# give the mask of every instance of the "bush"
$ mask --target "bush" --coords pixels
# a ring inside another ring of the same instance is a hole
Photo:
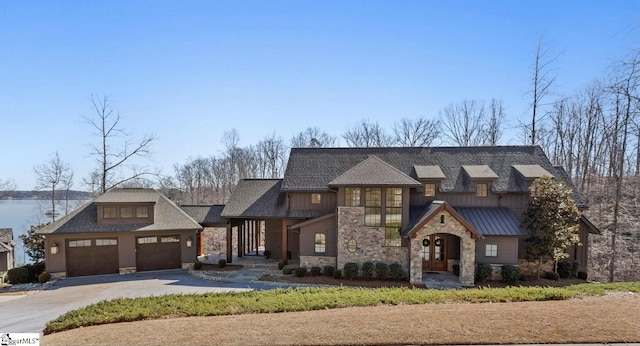
[[[577,261],[570,259],[563,259],[563,260],[557,262],[557,274],[558,272],[560,278],[568,278],[572,276],[576,276],[579,267],[579,263]]]
[[[7,279],[8,283],[15,284],[20,284],[27,283],[29,280],[29,271],[27,267],[23,266],[24,267],[13,268],[8,271],[7,275],[8,281]]]
[[[29,273],[28,280],[27,282],[38,282],[38,275],[45,271],[45,263],[43,262],[37,262],[37,263],[25,265]]]
[[[519,267],[512,265],[503,265],[501,269],[501,274],[503,281],[510,285],[514,285],[514,284],[518,283],[519,280],[521,275],[519,268]]]
[[[266,259],[270,259],[271,255],[271,251],[268,250],[264,250],[263,254]]]
[[[321,268],[316,266],[312,266],[310,272],[311,270],[311,275],[314,276],[319,276],[321,272]]]
[[[194,270],[201,270],[202,268],[202,262],[198,261],[195,261],[193,267]]]
[[[351,263],[346,263],[344,267],[344,273],[346,278],[352,280],[358,277],[358,266],[356,263],[350,262]]]
[[[588,274],[587,276],[587,272],[581,271],[580,270],[577,274],[577,277],[582,280],[587,280]]]
[[[227,263],[225,259],[220,259],[218,262],[218,264],[219,268],[223,268],[225,267]]]
[[[381,280],[382,280],[386,279],[388,275],[389,269],[388,265],[386,263],[378,262],[380,263],[376,263],[375,267],[376,277]]]
[[[393,263],[389,265],[389,270],[391,278],[397,281],[401,280],[404,276],[404,272],[400,264],[396,262]]]
[[[333,277],[334,273],[334,267],[332,266],[324,266],[323,271],[326,276]]]
[[[285,263],[281,261],[281,262],[278,263],[278,269],[281,270],[285,267]]]
[[[290,275],[292,274],[295,267],[288,266],[284,266],[282,270],[283,275]]]
[[[544,273],[544,277],[549,280],[555,280],[555,281],[559,280],[560,277],[558,273],[550,271],[548,271]]]
[[[304,277],[306,275],[307,271],[307,267],[298,267],[294,269],[294,270],[296,277]]]
[[[460,275],[460,265],[458,264],[453,264],[452,267],[453,274],[459,277]]]
[[[338,270],[340,269],[333,271],[333,275],[334,279],[341,279],[342,277],[342,270]]]
[[[38,282],[41,284],[45,283],[51,280],[51,276],[48,272],[44,271],[38,275]]]
[[[492,273],[492,269],[491,265],[482,263],[478,263],[476,267],[475,277],[475,281],[478,282],[482,282],[490,278]]]
[[[369,280],[373,278],[374,272],[374,264],[371,262],[366,262],[362,264],[363,275],[364,279]]]

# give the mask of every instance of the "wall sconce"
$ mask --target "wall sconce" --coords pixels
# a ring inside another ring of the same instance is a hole
[[[59,249],[57,244],[55,243],[54,242],[51,246],[50,251],[50,253],[54,255],[57,254]]]
[[[192,238],[190,237],[188,238],[187,238],[186,242],[186,246],[190,248],[192,245]]]

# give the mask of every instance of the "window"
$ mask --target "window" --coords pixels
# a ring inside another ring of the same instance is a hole
[[[487,197],[488,195],[488,184],[484,183],[480,183],[476,184],[476,196],[479,197]]]
[[[69,247],[87,247],[91,246],[91,240],[77,240],[73,241],[69,241]]]
[[[157,243],[157,237],[142,237],[137,239],[138,244],[148,244]]]
[[[117,208],[115,207],[109,207],[105,206],[104,208],[103,206],[103,218],[106,219],[112,219],[117,218]]]
[[[320,204],[321,202],[321,194],[319,194],[315,193],[311,195],[311,204]]]
[[[165,237],[161,237],[161,243],[179,243],[180,241],[180,237],[178,236],[163,236]]]
[[[386,188],[386,195],[385,218],[385,224],[386,228],[385,233],[385,246],[401,246],[400,229],[402,225],[402,188]]]
[[[120,207],[120,218],[133,218],[133,207],[129,207]]]
[[[485,256],[488,257],[497,257],[497,244],[486,244],[485,251]]]
[[[347,250],[351,253],[355,253],[357,249],[357,243],[355,239],[352,238],[348,241],[347,246]]]
[[[136,207],[136,218],[148,218],[149,216],[149,208],[145,206],[146,207]]]
[[[315,246],[315,253],[325,253],[326,245],[325,238],[325,234],[323,233],[315,233],[315,238],[314,242]]]
[[[375,227],[376,226],[381,226],[381,188],[365,188],[365,226]]]
[[[427,197],[434,197],[436,194],[436,184],[434,183],[426,183],[424,187],[424,196]]]
[[[345,191],[345,205],[348,206],[353,206],[357,207],[361,205],[360,203],[361,189],[356,187],[347,187]]]
[[[117,239],[96,239],[95,242],[96,242],[96,246],[110,246],[117,245]]]

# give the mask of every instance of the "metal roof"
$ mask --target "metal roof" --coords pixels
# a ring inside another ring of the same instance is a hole
[[[472,225],[484,236],[528,236],[527,231],[521,228],[518,220],[514,214],[507,208],[493,207],[456,207],[455,209],[468,223]]]

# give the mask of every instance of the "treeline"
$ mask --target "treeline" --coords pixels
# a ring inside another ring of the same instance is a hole
[[[39,191],[31,190],[33,191],[19,190],[9,190],[5,191],[0,191],[0,199],[6,199],[27,200],[31,199],[36,200],[47,200],[51,199],[51,191]],[[93,194],[89,192],[84,191],[70,190],[69,191],[63,190],[56,190],[56,200],[63,200],[67,199],[72,200],[88,200],[92,198]]]

